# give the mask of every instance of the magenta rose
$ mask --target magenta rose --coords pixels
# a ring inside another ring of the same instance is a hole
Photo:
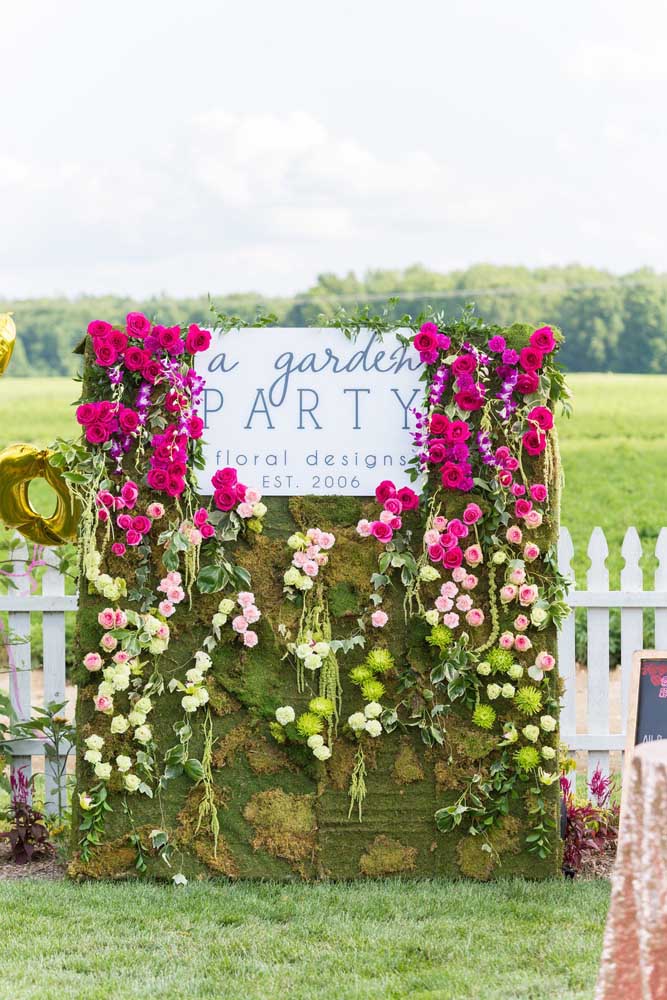
[[[161,347],[170,353],[182,346],[182,342],[180,336],[180,327],[172,327],[170,328],[162,328],[158,335],[158,339]]]
[[[461,565],[463,561],[463,552],[460,547],[456,546],[447,550],[443,559],[443,564],[448,568],[453,569]]]
[[[132,520],[132,528],[141,534],[145,534],[150,531],[152,524],[149,518],[144,515],[137,515]]]
[[[469,533],[468,526],[461,520],[457,518],[449,520],[448,529],[454,537],[459,538],[467,537]]]
[[[437,436],[444,434],[446,432],[450,422],[448,417],[443,414],[437,413],[433,413],[430,419],[430,429],[431,433]]]
[[[469,439],[471,433],[469,425],[464,420],[453,420],[450,424],[447,430],[447,440],[451,443],[461,443]]]
[[[189,418],[187,425],[189,434],[191,438],[196,439],[200,438],[202,435],[204,427],[204,422],[198,415],[194,414]]]
[[[126,551],[126,547],[124,543],[120,542],[114,542],[111,546],[111,550],[112,554],[118,557],[122,557]]]
[[[231,511],[237,504],[236,493],[234,486],[226,485],[216,489],[213,495],[214,502],[217,508],[223,511]]]
[[[126,368],[131,371],[140,371],[145,366],[149,359],[149,353],[135,346],[131,346],[126,350],[124,359]]]
[[[139,532],[132,528],[127,531],[126,538],[127,544],[131,546],[138,546],[142,540],[142,536]]]
[[[95,421],[97,410],[95,405],[91,403],[84,403],[77,407],[76,414],[76,420],[80,425],[87,426]]]
[[[456,463],[450,462],[446,462],[442,468],[441,473],[442,486],[447,489],[456,489],[460,488],[463,478],[463,471]]]
[[[527,372],[519,375],[515,387],[516,391],[524,395],[530,395],[536,392],[539,386],[539,376],[534,372]]]
[[[547,495],[548,495],[546,486],[542,484],[535,484],[530,487],[530,493],[532,498],[537,502],[543,502],[547,499]]]
[[[162,491],[166,490],[169,478],[166,470],[154,468],[150,470],[147,475],[147,483],[153,490]]]
[[[108,428],[104,425],[98,422],[94,422],[86,427],[86,440],[92,444],[101,444],[107,441],[110,435]]]
[[[534,331],[529,338],[529,342],[532,347],[545,354],[553,351],[556,345],[555,337],[552,330],[549,326],[545,326]]]
[[[121,514],[116,519],[118,527],[125,531],[132,527],[132,517],[128,514]]]
[[[441,562],[445,554],[445,550],[442,545],[438,543],[433,544],[428,546],[427,552],[430,560],[434,562]]]
[[[113,331],[109,336],[109,342],[119,354],[122,354],[126,348],[128,343],[128,339],[126,335],[120,331]]]
[[[463,389],[456,393],[454,398],[456,403],[460,409],[471,412],[480,409],[484,404],[484,397],[474,385]]]
[[[446,550],[456,545],[457,541],[455,536],[448,529],[440,534],[439,539],[440,545]]]
[[[396,497],[390,497],[385,501],[384,505],[384,509],[391,513],[395,515],[401,514],[403,508],[400,500]]]
[[[107,321],[96,320],[90,322],[87,328],[88,334],[93,338],[103,338],[111,334],[114,328]]]
[[[437,350],[438,344],[438,335],[437,326],[433,323],[428,322],[423,324],[419,331],[415,336],[413,340],[413,344],[415,348],[420,354],[433,352]]]
[[[451,368],[456,376],[463,375],[472,375],[476,369],[477,365],[477,360],[472,354],[462,354],[453,361]]]
[[[226,467],[216,471],[211,480],[212,485],[216,488],[235,486],[238,478],[236,469],[230,467]]]
[[[488,344],[488,348],[493,352],[501,352],[505,350],[506,346],[506,342],[504,338],[499,335],[495,335],[489,339]]]
[[[116,363],[118,356],[117,352],[113,347],[109,341],[102,341],[95,344],[96,363],[101,366],[110,366]]]
[[[139,423],[139,414],[130,408],[122,408],[119,415],[119,420],[120,428],[126,433],[132,433],[137,430]]]
[[[161,366],[159,361],[152,359],[145,364],[142,369],[142,374],[146,381],[153,383],[157,381],[161,373]]]
[[[553,427],[554,423],[553,414],[547,407],[541,406],[536,406],[527,415],[528,420],[537,424],[542,431],[548,431]]]
[[[523,446],[528,454],[532,456],[536,456],[542,453],[546,447],[546,435],[540,430],[533,428],[525,433],[522,438]]]
[[[203,538],[207,539],[215,535],[215,529],[213,525],[207,522],[201,526],[201,533]]]
[[[142,339],[150,332],[151,324],[147,317],[140,313],[134,313],[127,314],[126,321],[126,327],[129,335],[137,338]]]
[[[133,506],[136,501],[139,491],[137,484],[131,480],[127,480],[123,485],[121,489],[121,495],[123,499],[129,506]]]
[[[534,372],[542,366],[543,362],[543,356],[541,352],[533,347],[528,346],[521,349],[519,357],[519,362],[522,368],[528,372]]]
[[[204,508],[200,508],[196,510],[193,516],[193,522],[195,526],[199,528],[203,526],[208,520],[208,511]]]
[[[397,493],[396,488],[394,483],[388,480],[384,480],[379,483],[375,491],[375,496],[378,503],[383,505],[388,498],[395,496]]]
[[[167,493],[173,497],[177,497],[181,495],[185,489],[185,480],[181,475],[174,475],[171,471],[168,475],[167,488]]]
[[[209,331],[200,329],[197,325],[193,324],[189,326],[185,342],[186,352],[193,354],[207,350],[210,345],[211,339],[211,335]]]
[[[393,535],[392,528],[387,524],[381,521],[374,521],[371,526],[371,532],[374,537],[382,543],[386,543],[392,539]]]
[[[471,525],[477,522],[482,516],[482,510],[476,503],[469,503],[466,507],[463,513],[462,518],[465,524]]]
[[[515,516],[518,518],[525,518],[532,508],[532,502],[526,499],[518,499],[515,504]]]
[[[441,464],[447,459],[447,445],[442,439],[432,439],[429,444],[428,458],[429,462],[436,464]]]
[[[416,493],[411,488],[406,486],[397,491],[397,497],[401,503],[404,511],[410,511],[418,508],[419,503],[419,499]]]

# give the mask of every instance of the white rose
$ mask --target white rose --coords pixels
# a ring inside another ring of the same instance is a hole
[[[304,658],[303,662],[305,667],[310,670],[314,671],[320,668],[322,663],[321,659],[316,653],[311,653]]]
[[[125,774],[124,779],[124,783],[125,787],[129,792],[133,792],[137,791],[141,783],[141,779],[137,775],[133,774]]]
[[[94,734],[86,738],[85,743],[88,749],[93,750],[101,750],[104,744],[104,739],[98,735]]]
[[[299,574],[299,581],[297,585],[297,589],[304,591],[308,591],[313,588],[313,581],[310,577],[303,575]]]
[[[182,707],[186,713],[191,713],[196,711],[199,706],[198,700],[195,696],[191,695],[185,695],[181,700]]]
[[[434,626],[438,624],[439,620],[439,612],[435,609],[429,609],[424,616],[426,621],[430,626]]]
[[[370,719],[365,722],[365,730],[370,736],[374,738],[379,736],[382,732],[382,726],[380,722],[376,719]]]
[[[331,751],[329,747],[325,745],[317,746],[313,751],[314,756],[320,761],[324,761],[328,760],[331,756]]]
[[[264,517],[267,512],[267,506],[261,502],[257,502],[252,508],[253,516],[260,518]]]
[[[516,680],[520,679],[523,676],[524,670],[522,666],[518,664],[512,664],[509,669],[508,672],[509,677]]]
[[[95,775],[100,779],[105,781],[109,779],[111,775],[112,768],[110,763],[97,763],[94,770]]]
[[[141,725],[135,729],[134,735],[134,739],[143,744],[146,744],[150,742],[152,738],[152,734],[151,727],[147,725]]]
[[[112,717],[110,729],[112,734],[121,734],[126,732],[129,727],[128,719],[122,715]]]
[[[287,540],[287,544],[289,548],[293,550],[297,550],[301,548],[303,544],[303,538],[298,534],[294,532]]]
[[[116,758],[116,765],[119,771],[122,773],[129,771],[132,765],[132,760],[129,756],[125,755],[118,755]]]
[[[202,686],[196,693],[195,697],[197,700],[199,706],[203,706],[208,702],[210,697],[208,689]]]
[[[546,732],[552,732],[556,729],[557,723],[556,719],[550,715],[543,715],[540,720],[541,728]]]
[[[359,732],[364,729],[367,721],[363,712],[356,712],[348,717],[348,726],[355,732]]]
[[[205,652],[199,649],[195,654],[195,668],[204,671],[208,670],[211,667],[212,663],[211,657]],[[230,600],[229,603],[233,610],[233,604]]]
[[[382,711],[382,706],[377,702],[370,702],[365,706],[364,713],[367,719],[371,719],[378,718]]]
[[[494,552],[492,559],[492,563],[499,565],[506,561],[507,556],[505,552],[501,550]]]
[[[308,738],[307,744],[310,749],[314,750],[320,747],[324,744],[324,740],[322,736],[318,734],[315,734]]]
[[[102,755],[100,751],[95,749],[88,749],[84,754],[84,760],[93,765],[96,765],[100,763],[102,759]]]
[[[487,695],[490,700],[495,700],[500,696],[502,688],[497,684],[489,684],[487,687]]]
[[[528,725],[523,728],[522,733],[525,738],[530,742],[536,742],[539,737],[539,728],[535,725]]]
[[[198,684],[202,683],[203,679],[203,673],[200,669],[196,668],[197,667],[188,669],[185,676],[187,681],[191,684]]]
[[[301,574],[296,567],[290,567],[285,573],[283,579],[286,586],[298,586],[301,579]]]
[[[126,672],[122,671],[117,671],[113,681],[113,687],[115,691],[121,691],[125,690],[129,687],[130,679],[129,671]]]
[[[155,635],[160,627],[161,623],[156,617],[148,614],[144,617],[143,628],[150,635]]]
[[[276,720],[281,726],[285,726],[295,721],[295,712],[293,707],[289,706],[283,706],[276,709],[275,716]]]
[[[153,707],[151,701],[149,697],[141,697],[134,705],[134,711],[142,713],[146,715],[151,711]]]
[[[542,608],[538,607],[534,607],[531,611],[530,617],[531,621],[534,625],[538,626],[542,624],[546,621],[548,617],[548,613]]]
[[[231,614],[234,609],[234,603],[230,598],[225,598],[220,601],[218,607],[218,611],[222,614],[227,616]],[[203,655],[206,656],[205,652]]]
[[[554,748],[550,746],[544,746],[541,750],[542,757],[546,760],[551,760],[555,758],[556,752]]]
[[[133,727],[138,727],[143,725],[146,721],[146,714],[133,710],[128,714],[128,723]]]
[[[502,697],[509,699],[513,698],[515,694],[515,687],[509,683],[504,683],[501,689],[501,693]]]
[[[228,619],[228,616],[221,613],[215,613],[211,619],[213,627],[220,628],[225,625]]]
[[[421,567],[419,573],[420,579],[425,582],[433,582],[440,578],[440,573],[433,566],[425,565]]]
[[[487,661],[482,661],[477,665],[476,672],[482,676],[486,676],[490,675],[491,671],[491,666]]]
[[[165,652],[168,646],[168,640],[153,638],[150,642],[148,648],[150,653],[154,655],[159,655]]]
[[[113,693],[113,686],[110,682],[104,681],[98,685],[98,695],[106,697],[112,697]]]
[[[308,643],[302,643],[297,646],[295,650],[296,654],[300,659],[304,659],[312,653],[312,646]]]

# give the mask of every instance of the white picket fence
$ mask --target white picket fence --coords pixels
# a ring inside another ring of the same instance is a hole
[[[653,590],[643,590],[644,576],[640,563],[643,553],[638,532],[632,527],[627,530],[621,550],[625,564],[621,573],[620,590],[609,591],[609,574],[605,564],[609,552],[603,530],[594,528],[587,550],[590,561],[585,590],[573,586],[567,598],[572,610],[559,635],[559,668],[566,685],[561,717],[561,738],[577,756],[587,751],[587,770],[589,777],[599,764],[604,773],[610,773],[610,752],[623,751],[633,651],[643,648],[644,610],[655,609],[654,648],[667,650],[667,528],[661,528],[655,549],[657,561]],[[19,588],[0,598],[0,612],[8,612],[9,631],[26,639],[12,648],[14,670],[10,682],[10,696],[14,710],[20,718],[28,718],[32,704],[30,626],[31,613],[43,613],[44,658],[44,702],[65,700],[65,612],[77,610],[77,596],[65,596],[65,581],[56,568],[54,554],[45,549],[43,557],[48,564],[42,575],[41,593],[30,593],[29,580],[18,576]],[[620,703],[617,731],[610,728],[609,611],[613,608],[620,608],[621,628]],[[575,649],[575,609],[587,609],[587,644],[586,699],[580,698],[577,691]],[[18,740],[11,744],[13,771],[22,768],[27,777],[32,773],[31,757],[46,754],[41,740]],[[559,570],[574,582],[572,566],[574,547],[568,530],[563,527],[559,542]],[[56,800],[57,764],[45,759],[46,807],[52,807]],[[27,558],[27,549],[15,551],[15,573],[20,574]]]

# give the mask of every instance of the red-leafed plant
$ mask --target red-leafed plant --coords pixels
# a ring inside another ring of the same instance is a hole
[[[572,789],[570,781],[564,776],[561,777],[561,787],[565,802],[567,818],[564,846],[563,869],[566,874],[573,875],[579,872],[586,861],[593,854],[598,854],[615,849],[618,833],[619,806],[612,799],[614,783],[612,778],[604,776],[598,765],[588,784],[590,798],[586,800],[577,799]]]
[[[30,802],[29,784],[22,770],[19,771],[11,776],[11,802],[9,810],[9,818],[13,825],[11,830],[0,833],[0,838],[8,840],[11,849],[12,859],[16,864],[26,864],[50,855],[55,851],[50,841],[48,831],[44,823],[42,814],[34,809]]]

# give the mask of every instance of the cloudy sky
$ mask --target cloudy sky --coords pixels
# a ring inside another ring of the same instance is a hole
[[[118,0],[110,5],[81,0],[0,0],[0,297],[110,292],[187,294],[249,290],[286,294],[305,288],[321,272],[421,264],[444,270],[481,261],[532,265],[580,262],[625,271],[645,265],[667,270],[667,131],[665,127],[667,6],[659,0],[566,0],[548,5],[529,0],[335,0],[188,0]]]

